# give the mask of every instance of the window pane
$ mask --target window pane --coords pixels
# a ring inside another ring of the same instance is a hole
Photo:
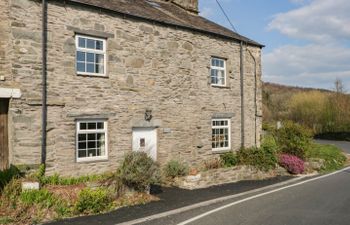
[[[89,149],[88,152],[88,157],[92,157],[96,156],[96,149]]]
[[[98,122],[97,125],[97,129],[104,129],[104,122]]]
[[[79,150],[83,150],[84,149],[85,151],[86,147],[86,142],[79,142],[78,144],[78,148]]]
[[[86,56],[87,60],[85,61],[93,63],[95,62],[95,54],[93,53],[87,53],[87,58]]]
[[[86,157],[86,150],[79,150],[78,153],[78,158],[82,158]]]
[[[81,37],[79,37],[78,42],[79,47],[84,48],[86,47],[86,39]]]
[[[95,133],[93,134],[88,134],[88,140],[91,141],[95,141],[96,139],[96,134]]]
[[[95,73],[95,65],[90,63],[88,65],[87,63],[86,72],[91,73]]]
[[[103,41],[96,41],[96,49],[99,50],[103,50]]]
[[[77,71],[80,72],[86,72],[85,67],[85,63],[80,63],[79,61],[77,64]]]
[[[92,149],[98,147],[96,145],[96,141],[89,141],[88,143],[88,147],[87,145],[88,149]]]
[[[85,123],[80,123],[80,130],[85,130],[87,128],[87,124]]]
[[[78,137],[78,141],[81,142],[82,141],[86,141],[87,139],[85,138],[87,138],[86,134],[79,134]]]
[[[96,123],[94,122],[92,123],[88,123],[88,129],[92,129],[95,130],[96,128]]]
[[[86,61],[86,55],[85,57],[86,53],[78,51],[77,54],[77,61],[84,62]]]
[[[89,39],[87,39],[87,48],[94,49],[95,49],[95,40]]]
[[[95,62],[99,64],[104,64],[104,55],[100,54],[96,54],[96,57]]]
[[[103,65],[99,64],[96,64],[95,67],[95,72],[101,74],[103,74],[104,73],[104,69]]]

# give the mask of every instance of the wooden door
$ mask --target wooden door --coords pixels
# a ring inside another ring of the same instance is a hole
[[[0,99],[0,170],[2,170],[8,168],[9,164],[9,158],[8,139],[8,108],[9,100],[7,99]]]

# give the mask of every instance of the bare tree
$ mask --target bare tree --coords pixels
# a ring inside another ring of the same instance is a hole
[[[336,79],[334,85],[335,83],[335,91],[340,94],[344,94],[346,92],[344,86],[344,85],[341,79],[338,78]]]

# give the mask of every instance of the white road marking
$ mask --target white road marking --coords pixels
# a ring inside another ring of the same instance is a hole
[[[237,201],[231,203],[220,207],[199,215],[188,220],[182,222],[177,225],[185,225],[200,219],[214,213],[238,204],[254,199],[267,195],[283,190],[287,189],[307,183],[311,182],[331,176],[342,172],[346,170],[350,169],[350,167],[347,167],[343,169],[332,173],[317,177],[309,179],[305,181],[301,181],[301,182],[283,187],[273,190],[259,194],[253,196]]]
[[[286,181],[267,186],[240,193],[232,195],[222,197],[202,202],[176,209],[157,214],[152,215],[147,217],[137,219],[130,221],[119,223],[115,225],[131,225],[149,221],[181,213],[198,208],[210,205],[221,202],[239,197],[246,195],[255,193],[273,188],[282,186],[291,183],[295,182],[304,178],[308,176],[312,176],[316,174],[311,174],[313,175],[301,176],[297,177]]]

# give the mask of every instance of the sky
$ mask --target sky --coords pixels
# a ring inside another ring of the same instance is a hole
[[[265,45],[262,56],[263,77],[264,81],[296,86],[333,89],[335,79],[341,79],[347,91],[350,92],[350,0],[219,0],[238,33]],[[199,0],[200,14],[209,19],[226,27],[231,27],[215,0]]]

